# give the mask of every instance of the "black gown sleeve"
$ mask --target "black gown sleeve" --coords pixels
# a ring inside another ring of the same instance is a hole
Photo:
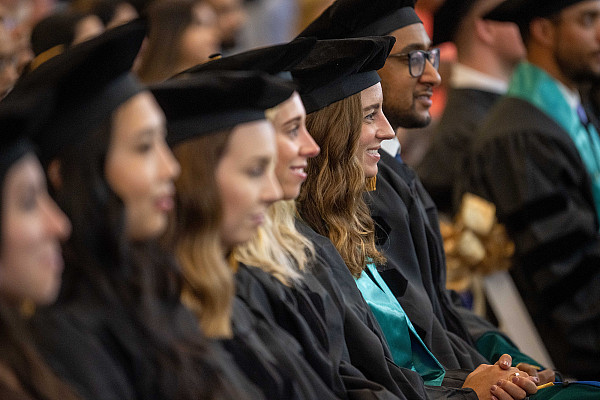
[[[511,273],[529,311],[557,368],[562,372],[583,379],[596,379],[600,374],[600,294],[598,288],[600,281],[600,237],[589,177],[575,147],[567,133],[551,119],[527,102],[510,98],[502,101],[481,127],[480,136],[475,144],[461,180],[460,192],[472,192],[496,204],[498,220],[506,225],[508,233],[515,243],[514,267]]]

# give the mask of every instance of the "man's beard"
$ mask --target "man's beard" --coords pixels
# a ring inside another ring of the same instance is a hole
[[[569,56],[561,57],[561,53],[555,53],[554,57],[556,62],[563,74],[576,84],[580,85],[596,81],[600,78],[600,72],[594,70],[582,61],[586,60],[577,59],[575,62],[573,57],[567,57]]]
[[[405,129],[422,128],[428,126],[431,121],[431,116],[428,112],[427,117],[423,117],[418,114],[414,108],[414,102],[410,110],[398,110],[398,108],[386,106],[384,101],[383,111],[390,124],[394,130],[400,127]]]

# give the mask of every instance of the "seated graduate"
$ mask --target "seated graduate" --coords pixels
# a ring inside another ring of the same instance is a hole
[[[20,93],[30,93],[47,98],[34,139],[41,151],[41,159],[49,164],[49,175],[58,203],[72,221],[72,235],[64,245],[65,269],[63,285],[57,303],[45,309],[38,309],[32,320],[37,346],[56,373],[72,384],[82,397],[92,399],[143,399],[254,398],[251,385],[236,371],[197,329],[197,320],[180,304],[179,275],[172,258],[153,242],[167,227],[167,213],[173,206],[173,179],[179,174],[179,166],[165,142],[166,130],[164,116],[150,92],[141,87],[129,71],[145,33],[144,25],[137,21],[111,30],[96,38],[71,48],[42,64],[23,78],[6,100]]]
[[[15,104],[3,102],[0,108],[0,196],[1,200],[0,229],[0,345],[2,352],[0,359],[0,398],[8,400],[19,400],[42,399],[46,400],[79,399],[78,395],[50,369],[34,346],[27,323],[33,308],[54,302],[60,289],[63,261],[60,243],[69,236],[71,228],[69,221],[47,192],[45,175],[31,143],[26,137],[28,122],[36,116],[33,104],[18,103],[18,109],[10,108]]]
[[[446,369],[472,369],[482,363],[497,361],[502,354],[507,353],[513,358],[513,364],[544,383],[555,378],[552,371],[537,372],[533,365],[541,365],[518,349],[509,338],[488,322],[452,299],[452,293],[446,289],[446,263],[435,205],[412,169],[381,149],[375,190],[365,195],[372,216],[376,223],[376,244],[386,257],[386,264],[379,269],[382,276],[421,335],[423,341]],[[402,121],[404,126],[429,117],[428,108],[419,107],[415,96],[401,97],[397,94],[401,87],[414,92],[425,92],[435,72],[435,59],[422,59],[423,75],[412,76],[407,54],[413,50],[416,56],[429,49],[430,40],[414,8],[415,0],[372,1],[366,0],[337,0],[298,35],[316,37],[320,39],[358,37],[366,35],[393,35],[397,40],[390,56],[379,73],[382,78],[382,89],[385,95],[383,109],[392,113],[397,124]]]
[[[248,275],[259,280],[270,296],[270,304],[276,304],[276,311],[271,317],[295,337],[304,346],[306,354],[326,353],[334,368],[334,374],[342,378],[348,398],[363,395],[391,396],[381,386],[401,397],[417,398],[412,388],[403,393],[390,375],[382,343],[377,335],[369,329],[346,303],[326,261],[315,259],[312,243],[295,228],[295,207],[293,201],[298,194],[302,183],[306,178],[304,171],[307,159],[318,154],[319,149],[305,127],[305,111],[298,94],[294,93],[288,100],[266,112],[267,117],[272,123],[276,134],[278,154],[275,170],[283,191],[283,199],[270,206],[265,221],[253,239],[235,249],[235,258],[243,264],[236,275],[238,295],[249,287]],[[192,76],[215,70],[240,70],[253,69],[275,74],[288,70],[304,58],[308,50],[318,52],[322,42],[313,47],[314,39],[302,38],[288,43],[255,49],[202,64],[183,73],[179,77]],[[346,47],[354,57],[372,58],[374,49],[364,45],[357,48],[364,40],[346,40]],[[251,308],[264,312],[264,305],[252,300],[257,297],[241,295]],[[342,270],[348,277],[357,297],[361,298],[346,267],[342,264]],[[381,59],[386,58],[381,48]],[[354,343],[346,346],[349,339]],[[288,320],[297,320],[291,325]]]
[[[291,83],[268,75],[251,72],[214,71],[196,75],[190,78],[167,81],[152,88],[154,94],[165,111],[169,126],[169,140],[182,167],[182,174],[177,180],[176,218],[167,241],[173,245],[185,276],[183,300],[198,316],[202,328],[208,336],[220,339],[240,367],[268,398],[330,399],[347,397],[341,386],[336,386],[328,359],[318,349],[318,341],[313,339],[315,351],[308,354],[293,336],[276,324],[263,309],[253,308],[244,293],[266,301],[267,296],[257,279],[253,279],[234,259],[235,249],[252,238],[265,220],[268,206],[281,198],[282,192],[274,174],[277,149],[273,129],[265,117],[265,110],[288,100],[294,91]],[[232,301],[228,295],[234,292],[234,272],[236,298]],[[318,370],[311,361],[314,357],[320,361]],[[246,277],[242,284],[239,277],[242,273]],[[271,304],[275,308],[281,304]]]
[[[378,275],[375,263],[386,260],[374,245],[374,225],[362,196],[366,189],[365,178],[372,178],[377,174],[378,149],[382,140],[393,137],[393,132],[381,109],[382,98],[381,87],[376,71],[384,61],[378,66],[347,58],[333,46],[329,50],[305,59],[292,70],[292,74],[300,86],[300,92],[307,111],[307,128],[321,148],[321,153],[308,161],[308,178],[302,188],[296,204],[301,217],[315,231],[331,239],[357,281],[358,286],[381,324],[395,361],[401,366],[417,371],[429,385],[427,389],[441,397],[455,395],[459,389],[451,387],[446,395],[439,386],[447,373],[420,339],[395,297],[388,297],[389,291]],[[523,398],[528,393],[535,392],[535,385],[524,372],[522,377],[513,377],[517,384],[507,381],[518,369],[505,370],[498,365],[482,365],[467,377],[458,387],[471,388],[476,392],[464,388],[462,395],[489,399],[493,395],[499,398]],[[342,68],[343,63],[357,64],[354,68]]]

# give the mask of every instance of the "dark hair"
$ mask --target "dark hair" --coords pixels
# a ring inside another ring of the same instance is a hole
[[[149,28],[147,44],[141,54],[141,58],[137,74],[143,83],[153,83],[163,81],[179,72],[175,68],[180,59],[181,50],[180,45],[180,39],[183,33],[193,20],[193,8],[200,2],[197,0],[154,0],[146,9]]]
[[[38,400],[74,400],[79,398],[71,388],[54,374],[42,358],[34,346],[25,322],[17,309],[0,302],[0,347],[1,351],[0,362],[7,367],[17,380],[23,392]],[[6,386],[11,386],[6,382],[1,382]]]
[[[136,368],[132,381],[141,398],[167,398],[186,399],[236,397],[235,390],[224,383],[216,362],[217,357],[198,330],[190,329],[190,325],[197,328],[197,322],[189,312],[189,319],[175,319],[176,309],[182,307],[180,300],[180,275],[174,260],[154,242],[130,242],[125,234],[125,209],[121,200],[110,188],[105,178],[104,167],[112,130],[111,121],[107,121],[97,131],[81,144],[69,149],[59,156],[62,185],[56,196],[58,203],[70,218],[73,227],[71,236],[65,247],[65,271],[62,290],[58,303],[76,301],[82,294],[96,298],[101,304],[119,310],[130,320],[132,329],[136,330],[139,341],[126,344],[128,354],[143,354],[148,362],[141,368]]]

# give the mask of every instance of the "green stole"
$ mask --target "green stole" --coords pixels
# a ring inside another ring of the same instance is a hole
[[[559,88],[558,83],[543,70],[527,62],[523,62],[516,69],[509,85],[507,96],[523,99],[534,105],[564,128],[572,140],[584,164],[592,183],[592,190],[597,216],[600,223],[600,137],[592,124],[588,124],[587,128],[580,120],[576,111],[570,107]]]
[[[424,380],[427,385],[440,386],[445,376],[445,370],[421,339],[398,301],[379,274],[376,267],[373,263],[367,263],[367,270],[371,273],[370,277],[364,270],[359,278],[355,278],[357,285],[380,325],[389,345],[394,362],[400,366],[417,372]],[[371,275],[376,281],[371,280]]]

